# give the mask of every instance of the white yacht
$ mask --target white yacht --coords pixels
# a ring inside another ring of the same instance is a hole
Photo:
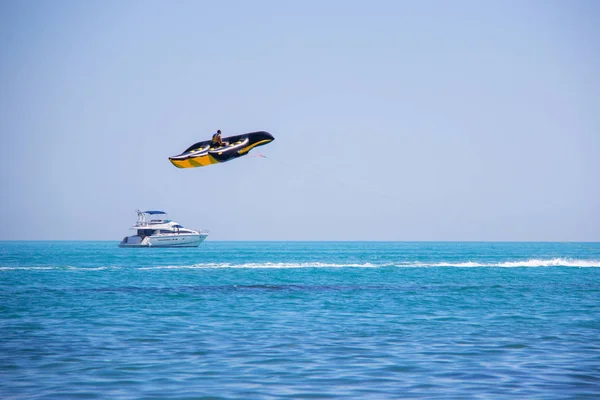
[[[167,215],[164,211],[143,211],[137,210],[138,219],[135,225],[131,229],[136,230],[136,234],[132,236],[127,236],[120,242],[119,247],[197,247],[205,240],[208,235],[208,231],[194,230],[185,228],[176,222],[166,219]]]

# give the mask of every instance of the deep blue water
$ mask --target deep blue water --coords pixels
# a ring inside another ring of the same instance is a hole
[[[206,242],[196,249],[119,249],[116,242],[0,242],[0,398],[72,398],[149,399],[230,398],[247,399],[348,398],[357,399],[408,398],[520,398],[535,399],[600,398],[600,243],[411,243],[347,242]]]

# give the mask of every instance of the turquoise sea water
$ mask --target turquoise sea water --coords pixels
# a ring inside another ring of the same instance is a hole
[[[73,398],[166,399],[216,398],[257,399],[338,398],[361,399],[404,398],[520,398],[535,399],[600,398],[600,243],[227,242],[206,242],[196,249],[119,249],[116,242],[0,242],[0,398],[69,399]]]

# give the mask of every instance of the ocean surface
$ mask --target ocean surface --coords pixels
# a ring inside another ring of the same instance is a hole
[[[209,240],[196,249],[120,249],[116,242],[0,242],[0,399],[202,399],[405,399],[416,398],[451,399],[600,399],[600,243],[252,242],[213,242]]]

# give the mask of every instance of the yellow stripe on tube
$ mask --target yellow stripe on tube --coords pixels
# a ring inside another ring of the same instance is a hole
[[[244,154],[248,153],[251,149],[262,144],[271,142],[271,140],[263,140],[246,147],[238,152],[240,154]]]

